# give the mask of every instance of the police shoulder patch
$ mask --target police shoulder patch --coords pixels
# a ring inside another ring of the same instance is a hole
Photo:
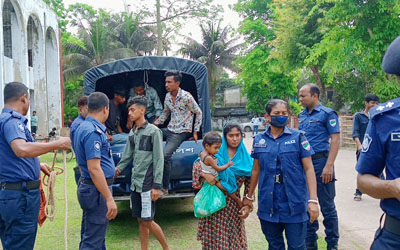
[[[329,120],[329,122],[330,126],[335,127],[337,123],[336,119],[333,119]]]
[[[101,145],[100,141],[94,141],[94,148],[96,151],[100,151]]]
[[[312,150],[311,149],[311,147],[308,141],[306,140],[301,143],[301,144],[304,149],[308,151]]]
[[[364,139],[362,145],[362,152],[368,152],[370,145],[372,142],[372,138],[367,134],[365,134]]]
[[[22,123],[18,121],[17,124],[18,127],[21,132],[25,132],[25,131],[24,127]]]

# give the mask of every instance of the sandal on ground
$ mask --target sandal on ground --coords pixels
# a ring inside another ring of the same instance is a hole
[[[361,195],[358,195],[358,194],[354,196],[354,201],[361,201]]]

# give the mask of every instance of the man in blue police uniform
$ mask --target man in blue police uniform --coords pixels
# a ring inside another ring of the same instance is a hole
[[[82,226],[83,233],[80,244],[79,249],[85,249],[89,250],[96,249],[105,249],[105,236],[109,220],[114,219],[117,214],[117,207],[114,201],[112,194],[111,186],[115,172],[115,167],[112,156],[111,148],[106,135],[106,128],[103,124],[107,119],[109,112],[109,101],[106,95],[100,92],[93,92],[88,99],[88,114],[85,121],[79,126],[74,137],[74,146],[77,162],[83,172],[78,184],[78,199],[83,211]]]
[[[319,101],[319,96],[320,92],[318,87],[314,84],[306,84],[299,90],[300,102],[305,109],[299,114],[299,129],[305,132],[311,146],[316,153],[311,157],[313,163],[317,180],[317,191],[319,202],[324,219],[323,223],[325,227],[326,241],[328,250],[333,250],[337,249],[339,236],[338,225],[338,217],[334,201],[335,195],[335,187],[334,164],[340,145],[340,130],[338,117],[335,111],[322,105]],[[312,223],[308,222],[307,231],[306,246],[308,250],[318,249],[317,242],[318,237],[316,233],[319,227],[318,220]]]
[[[356,167],[358,172],[357,183],[360,191],[381,200],[380,204],[385,216],[381,218],[381,226],[376,232],[374,241],[371,247],[372,250],[381,250],[379,249],[391,250],[400,249],[400,167],[399,163],[400,143],[400,98],[398,98],[376,106],[370,112],[370,121],[363,141],[361,154]],[[383,71],[387,73],[396,75],[397,79],[400,85],[400,36],[391,43],[387,50],[383,59],[382,66]],[[386,180],[382,180],[379,176],[386,167]]]
[[[74,135],[77,129],[80,125],[85,119],[87,115],[88,111],[88,98],[87,96],[83,96],[79,98],[78,103],[78,116],[72,123],[70,127],[70,136],[72,144],[73,146],[74,140]],[[79,166],[76,166],[74,169],[75,175],[75,180],[77,184],[78,182],[81,174]]]
[[[69,138],[62,137],[58,140],[47,143],[41,143],[35,142],[27,126],[28,119],[25,116],[28,111],[30,103],[28,89],[24,84],[17,82],[12,82],[5,85],[4,92],[4,108],[0,116],[0,235],[3,248],[7,250],[33,249],[37,231],[38,217],[40,206],[40,170],[49,175],[48,164],[39,163],[38,156],[54,150],[65,150],[70,148],[71,142]]]

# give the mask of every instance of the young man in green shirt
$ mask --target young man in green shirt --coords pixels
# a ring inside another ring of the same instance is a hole
[[[169,249],[165,236],[160,226],[154,221],[155,209],[155,201],[162,195],[161,187],[163,175],[164,161],[162,142],[162,133],[160,129],[153,124],[149,124],[145,117],[147,102],[146,96],[136,96],[128,100],[128,112],[129,118],[135,123],[129,134],[129,139],[126,144],[124,152],[121,160],[118,164],[116,170],[116,177],[134,160],[133,164],[131,182],[131,192],[132,216],[138,219],[141,244],[141,250],[148,249],[149,232],[150,230],[160,243],[164,250]]]

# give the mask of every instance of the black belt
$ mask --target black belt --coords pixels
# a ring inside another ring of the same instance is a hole
[[[325,152],[320,152],[316,153],[313,155],[312,156],[312,160],[315,160],[328,157],[329,153],[328,151],[323,151]]]
[[[80,183],[81,182],[85,184],[94,185],[93,181],[90,179],[85,178],[81,177],[80,179]],[[114,178],[106,178],[107,185],[109,186],[113,184]]]
[[[389,232],[398,235],[400,235],[400,220],[396,218],[386,214],[385,223],[384,221],[384,226],[383,228]]]
[[[0,184],[0,188],[3,190],[16,190],[20,191],[25,190],[32,190],[39,189],[40,185],[40,180],[33,180],[35,181],[17,182],[13,183],[9,182],[10,183],[2,182]]]
[[[277,174],[279,175],[274,175],[275,181],[275,183],[283,183],[283,175],[281,174]]]

